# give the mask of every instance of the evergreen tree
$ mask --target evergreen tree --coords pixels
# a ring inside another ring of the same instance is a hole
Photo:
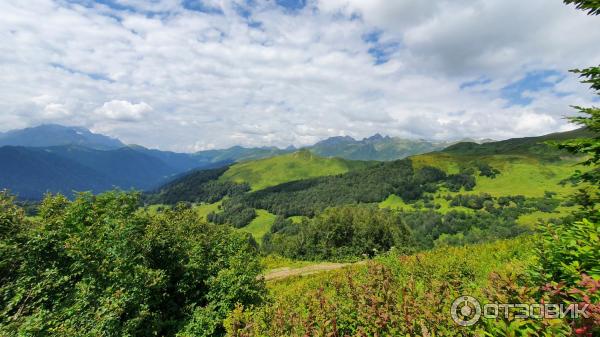
[[[569,120],[576,124],[582,125],[596,134],[593,138],[583,138],[560,143],[559,147],[575,154],[583,155],[587,158],[582,164],[591,168],[586,171],[577,171],[572,180],[576,183],[587,183],[593,186],[600,186],[600,108],[596,107],[589,107],[573,106],[579,111],[579,115],[574,117],[570,117]],[[587,189],[582,188],[576,197],[576,201],[584,210],[583,216],[597,220],[600,220],[596,207],[600,202],[600,191]],[[582,82],[590,85],[591,89],[600,95],[600,65],[587,68],[570,70],[582,77]],[[591,15],[600,15],[600,0],[565,0],[565,4],[575,4],[578,9],[585,10]]]
[[[564,2],[567,4],[575,4],[577,8],[583,10],[587,11],[591,15],[596,15],[600,14],[600,0],[565,0]]]

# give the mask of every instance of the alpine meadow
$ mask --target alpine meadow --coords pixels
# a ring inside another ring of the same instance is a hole
[[[600,4],[600,0],[393,0],[30,0],[0,3],[0,201],[0,337],[343,337],[415,336],[600,337],[600,107]]]

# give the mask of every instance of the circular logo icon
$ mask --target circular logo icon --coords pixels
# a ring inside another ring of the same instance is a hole
[[[454,301],[451,308],[451,314],[454,322],[461,326],[471,326],[478,322],[481,316],[482,311],[480,303],[472,296],[461,296]]]

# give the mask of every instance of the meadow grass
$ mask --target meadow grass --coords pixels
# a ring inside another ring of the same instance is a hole
[[[528,197],[543,197],[545,191],[557,192],[559,196],[565,196],[573,193],[577,189],[569,184],[559,184],[571,175],[578,168],[576,159],[564,160],[556,162],[545,161],[534,157],[521,155],[462,156],[445,153],[430,153],[411,157],[414,167],[432,166],[442,169],[448,174],[453,174],[459,172],[461,168],[473,166],[476,161],[487,163],[501,172],[496,178],[483,177],[476,174],[477,184],[472,193],[487,193],[495,197],[514,195],[522,195]]]
[[[315,177],[342,174],[352,170],[367,167],[370,162],[348,160],[337,158],[324,158],[313,154],[308,151],[300,151],[294,153],[253,161],[238,163],[231,166],[220,178],[220,180],[231,181],[239,183],[249,183],[253,191],[287,182]]]
[[[253,219],[251,223],[244,227],[239,230],[250,233],[259,244],[262,240],[262,237],[267,233],[268,233],[275,220],[276,216],[272,214],[265,210],[260,210],[260,209],[256,211],[257,215],[255,219]]]
[[[200,218],[205,220],[207,219],[207,215],[212,212],[218,213],[220,209],[219,209],[223,201],[224,200],[222,200],[215,203],[209,204],[198,204],[194,205],[194,210],[196,211]]]

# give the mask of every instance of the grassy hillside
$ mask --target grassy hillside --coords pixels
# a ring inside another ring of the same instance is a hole
[[[535,156],[547,160],[560,160],[566,153],[557,150],[548,144],[548,142],[555,142],[578,138],[594,137],[594,133],[584,128],[566,132],[555,133],[537,137],[533,137],[515,138],[502,141],[481,144],[466,142],[456,144],[447,148],[442,152],[463,155],[495,155],[500,154],[523,155]]]
[[[577,208],[569,205],[566,201],[582,186],[576,187],[568,183],[562,183],[578,169],[582,169],[577,165],[581,158],[576,158],[556,149],[551,143],[565,140],[593,136],[591,132],[585,129],[580,129],[567,132],[551,134],[539,137],[516,138],[503,141],[483,144],[463,143],[457,144],[439,152],[415,156],[411,158],[415,167],[432,166],[440,168],[449,173],[455,173],[482,163],[489,165],[500,172],[495,178],[476,175],[476,188],[466,193],[476,195],[485,193],[495,197],[514,195],[520,195],[530,198],[543,198],[547,200],[546,193],[551,192],[556,193],[555,199],[562,200],[561,204],[550,212],[535,211],[530,213],[519,215],[517,222],[521,225],[530,227],[541,221],[561,218],[568,215]],[[454,196],[459,193],[444,192],[435,196],[434,203],[441,206],[439,212],[445,212],[458,209],[449,205],[448,201],[441,197],[440,194]],[[408,208],[396,198],[390,198],[381,204],[381,207],[400,209]]]
[[[545,191],[552,191],[562,194],[569,194],[575,190],[570,184],[561,185],[560,182],[569,177],[577,168],[577,159],[571,158],[565,158],[560,161],[547,161],[539,157],[528,155],[464,155],[440,152],[416,156],[411,158],[415,168],[427,166],[437,167],[448,173],[456,173],[462,169],[481,163],[485,163],[501,172],[494,178],[476,175],[476,185],[473,191],[475,193],[485,192],[493,196],[514,195],[523,195],[529,197],[538,197],[543,196]]]
[[[238,183],[247,183],[251,186],[252,190],[258,190],[288,182],[298,180],[322,176],[335,175],[345,173],[349,171],[366,167],[370,165],[370,162],[358,161],[353,161],[337,158],[322,158],[306,150],[293,153],[259,160],[244,162],[232,165],[219,179],[223,181],[230,181]]]

